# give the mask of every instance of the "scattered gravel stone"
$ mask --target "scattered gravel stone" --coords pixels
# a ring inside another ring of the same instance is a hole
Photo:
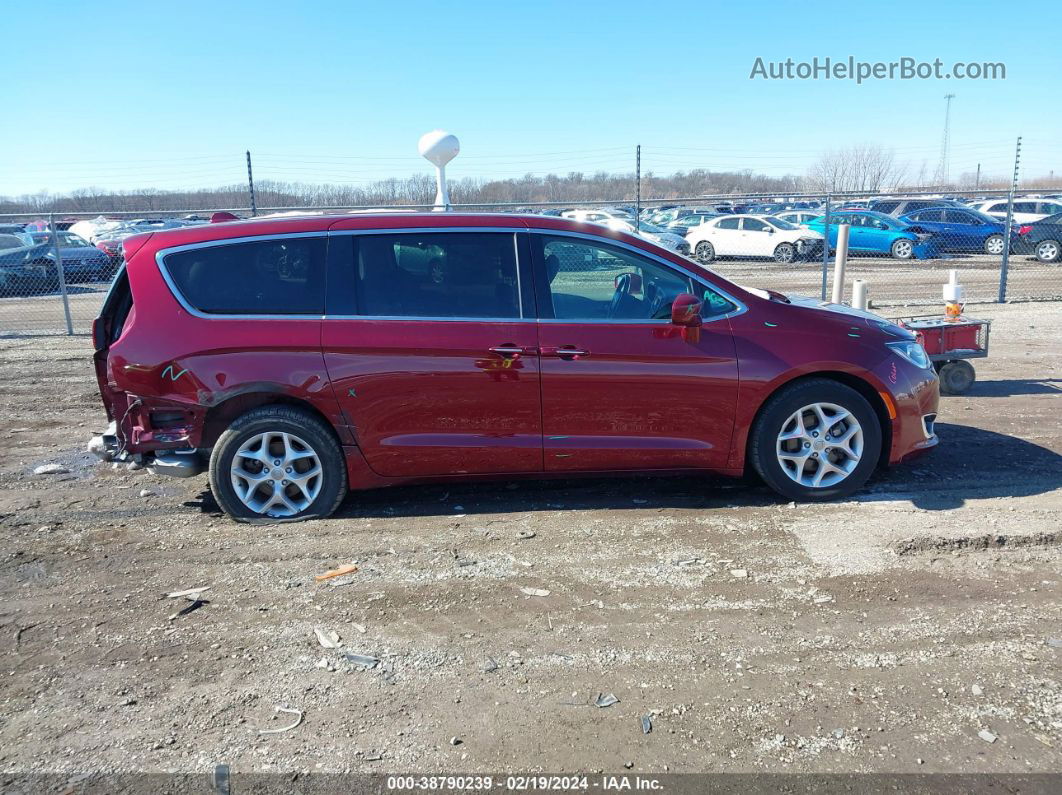
[[[997,735],[987,730],[981,730],[977,733],[979,737],[986,742],[990,743],[994,743],[997,739]]]
[[[56,475],[69,473],[69,469],[59,464],[53,463],[37,466],[33,471],[35,475]]]

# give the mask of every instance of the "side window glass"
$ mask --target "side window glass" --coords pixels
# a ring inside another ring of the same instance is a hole
[[[768,231],[769,227],[768,224],[758,219],[752,218],[745,218],[743,221],[743,229],[750,231]]]
[[[725,218],[717,224],[717,229],[734,230],[738,229],[741,218],[735,217],[731,218]]]
[[[704,288],[702,298],[703,303],[701,315],[706,319],[734,311],[738,308],[729,300],[724,297],[713,290]]]
[[[602,243],[567,237],[536,236],[539,242],[548,281],[555,318],[565,320],[617,320],[669,320],[671,315],[671,305],[678,294],[691,292],[691,280],[682,274],[627,250]]]
[[[359,315],[406,317],[453,317],[511,319],[521,317],[513,234],[507,233],[455,233],[434,233],[366,234],[354,236],[354,253],[356,304]]]
[[[163,257],[164,268],[187,303],[201,312],[217,314],[283,315],[322,314],[324,310],[324,279],[326,242],[324,237],[291,237],[251,242],[215,245],[171,253]]]

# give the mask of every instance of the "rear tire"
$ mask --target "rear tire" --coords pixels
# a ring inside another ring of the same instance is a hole
[[[879,419],[867,400],[854,389],[830,379],[811,378],[785,386],[769,399],[762,409],[750,433],[748,449],[751,466],[769,487],[787,499],[805,501],[823,501],[846,498],[863,486],[876,468],[881,451],[882,433]]]
[[[317,417],[302,409],[284,405],[268,405],[250,411],[237,418],[220,436],[211,453],[209,465],[209,480],[212,493],[223,511],[236,521],[267,520],[292,521],[327,517],[335,511],[347,493],[346,463],[342,450],[331,429]],[[257,438],[273,441],[275,453],[261,446],[266,462],[258,473],[250,472],[240,475],[244,468],[255,469],[254,451],[247,453],[247,445],[254,445]],[[312,476],[306,489],[295,484],[307,464],[295,462],[296,457],[299,461],[312,461],[314,457],[320,469],[319,479]],[[276,495],[279,501],[268,507],[261,507],[270,500],[270,495]],[[292,449],[292,463],[287,460],[284,449]],[[276,471],[276,480],[271,479],[270,469]],[[261,485],[253,489],[252,484],[261,481]],[[280,462],[275,469],[272,461]]]

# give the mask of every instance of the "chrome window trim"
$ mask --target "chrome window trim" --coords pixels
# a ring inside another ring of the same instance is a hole
[[[705,319],[705,324],[736,317],[748,311],[748,306],[731,294],[684,267],[658,255],[622,241],[583,232],[523,226],[459,226],[441,227],[419,226],[388,228],[292,232],[264,235],[253,235],[196,242],[159,249],[155,255],[156,267],[174,298],[184,310],[196,318],[208,320],[374,320],[501,323],[572,323],[627,325],[655,325],[668,324],[669,320],[585,320],[524,317],[518,234],[525,233],[578,238],[625,249],[682,273],[704,288],[712,290],[738,307],[733,311]],[[280,314],[206,313],[191,306],[176,285],[165,264],[165,258],[170,254],[210,247],[281,239],[327,237],[331,235],[351,235],[437,232],[489,232],[513,235],[520,318],[404,316],[314,314]]]
[[[555,230],[533,227],[529,231],[533,234],[573,237],[623,248],[658,263],[667,268],[681,272],[703,287],[717,293],[735,305],[736,309],[730,312],[704,319],[705,324],[736,317],[748,311],[747,305],[729,293],[682,266],[660,256],[625,242],[586,233],[563,230]],[[540,319],[540,322],[553,323],[579,323],[625,325],[669,324],[670,320],[643,320],[639,321],[617,320]]]
[[[192,306],[178,288],[165,264],[165,257],[171,254],[223,245],[258,242],[281,239],[327,237],[327,230],[314,232],[297,232],[218,239],[174,246],[158,250],[155,255],[156,266],[173,296],[185,311],[193,316],[201,319],[250,320],[321,320],[325,316],[321,313],[305,314],[274,314],[214,313],[204,312]]]

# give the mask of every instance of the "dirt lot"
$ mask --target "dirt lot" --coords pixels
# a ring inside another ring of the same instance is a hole
[[[79,451],[102,420],[84,337],[0,340],[0,625],[0,769],[8,772],[209,771],[222,762],[239,771],[743,771],[1033,772],[1062,770],[1062,304],[976,307],[994,320],[992,357],[978,364],[980,381],[969,396],[944,398],[938,426],[943,445],[928,458],[880,476],[851,503],[812,506],[781,503],[759,485],[684,478],[407,488],[352,496],[335,519],[304,524],[236,525],[219,516],[202,477],[176,482],[95,463]],[[205,606],[172,618],[190,602],[163,599],[164,593],[207,585]],[[315,585],[314,575],[351,561],[360,571]],[[302,725],[283,733],[259,734],[290,721],[276,706],[303,711]],[[313,629],[338,632],[343,649],[322,649]],[[56,461],[70,473],[34,476],[34,467]],[[375,656],[375,668],[351,664],[344,653]],[[603,693],[619,703],[594,706]]]

